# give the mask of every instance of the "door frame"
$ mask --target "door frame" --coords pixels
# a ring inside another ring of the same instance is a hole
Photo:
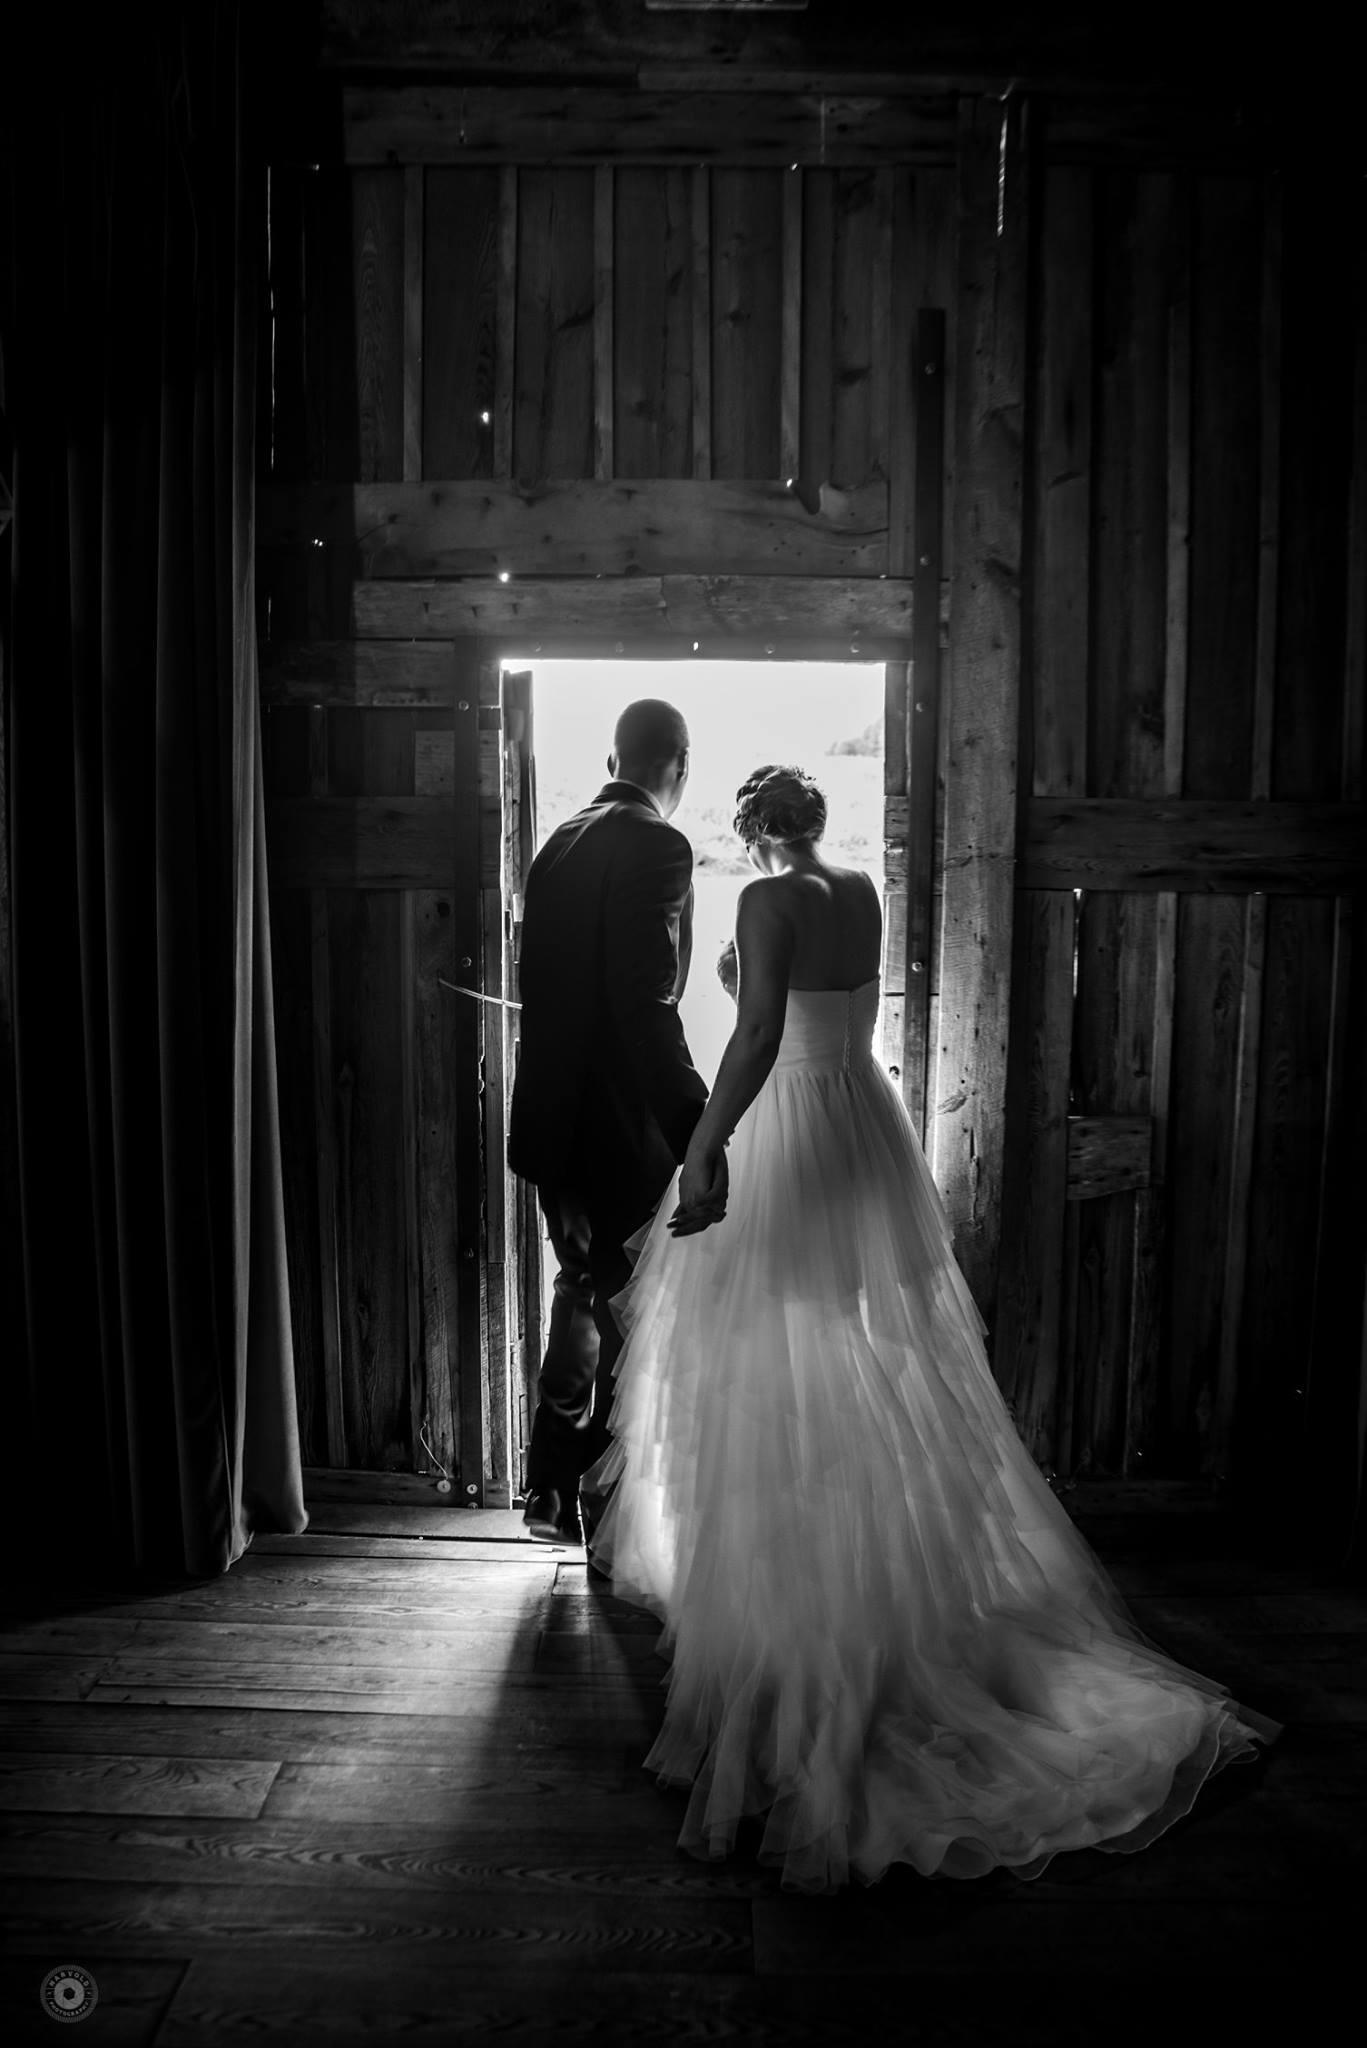
[[[466,1506],[511,1505],[519,1484],[519,1414],[541,1360],[522,1355],[540,1331],[535,1316],[519,1327],[508,1276],[539,1273],[539,1258],[509,1235],[535,1227],[536,1205],[518,1201],[505,1165],[506,1101],[516,1046],[496,1005],[509,997],[516,948],[504,895],[504,664],[562,659],[651,661],[723,659],[777,665],[816,659],[810,634],[795,634],[787,611],[755,614],[748,631],[681,648],[677,628],[633,629],[619,641],[586,634],[571,621],[552,633],[465,637],[455,641],[457,869],[464,878],[453,937],[457,968],[489,1003],[457,999],[453,1029],[456,1200],[459,1232],[454,1403],[458,1420],[462,1501]],[[884,1055],[923,1142],[927,1135],[935,994],[932,987],[938,895],[941,607],[937,555],[930,549],[926,581],[934,593],[920,631],[872,649],[822,647],[821,658],[882,662],[884,672]]]

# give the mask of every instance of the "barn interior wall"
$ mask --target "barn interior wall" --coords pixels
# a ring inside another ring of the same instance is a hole
[[[1041,1454],[1069,1473],[1201,1479],[1248,1499],[1297,1472],[1312,1495],[1335,1465],[1346,1497],[1362,1314],[1363,1228],[1337,1222],[1347,1195],[1338,1148],[1363,1119],[1359,1064],[1345,1053],[1361,1011],[1363,286],[1343,256],[1363,244],[1360,190],[1325,180],[1321,166],[1280,160],[1241,170],[1049,165],[1038,229],[1027,600],[1030,783],[1023,805],[1011,1108],[1016,1176],[1008,1192],[995,1364]],[[1328,1363],[1329,1329],[1343,1333],[1350,1363]],[[1065,1196],[1039,1203],[1040,1180]]]
[[[422,1464],[416,1428],[456,1461],[460,1372],[451,1359],[460,1276],[440,1248],[461,1235],[443,1118],[459,1115],[435,973],[469,884],[427,805],[452,802],[459,728],[452,646],[542,628],[560,651],[688,647],[788,631],[822,652],[876,651],[903,665],[903,721],[914,722],[918,313],[944,312],[944,440],[936,600],[947,668],[934,746],[937,822],[912,890],[927,913],[929,1117],[966,1245],[998,1201],[974,1280],[992,1327],[994,1368],[1040,1460],[1064,1473],[1225,1481],[1293,1441],[1306,1467],[1354,1379],[1327,1333],[1361,1330],[1363,1231],[1344,1222],[1341,1155],[1363,1116],[1349,1045],[1361,1014],[1360,805],[1363,740],[1363,320],[1360,275],[1327,257],[1361,244],[1360,190],[1335,194],[1185,106],[1156,134],[1150,110],[1037,99],[1011,146],[1028,184],[1014,302],[1002,299],[994,220],[964,214],[974,118],[984,178],[1001,111],[948,95],[898,112],[903,162],[873,117],[840,166],[810,161],[808,135],[745,129],[750,161],[626,161],[601,110],[584,117],[586,162],[535,161],[517,88],[461,97],[463,133],[440,92],[353,87],[347,161],[277,164],[272,181],[275,409],[262,559],[284,1058],[294,1072],[291,1149],[306,1455]],[[979,508],[996,487],[1016,490],[1017,573],[993,586],[986,633],[1017,631],[1022,747],[957,823],[979,677],[952,606],[980,604]],[[946,954],[943,905],[1009,802],[999,929]],[[965,1125],[948,1069],[970,1044],[1002,1075],[996,1122]],[[940,960],[979,978],[973,1015],[942,1016]],[[385,1141],[411,1129],[405,1165]]]

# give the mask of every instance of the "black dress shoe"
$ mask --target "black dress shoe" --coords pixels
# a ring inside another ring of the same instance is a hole
[[[549,1487],[530,1494],[524,1510],[524,1523],[532,1537],[544,1541],[573,1544],[583,1543],[583,1534],[577,1498],[563,1495],[555,1488]]]
[[[589,1575],[606,1583],[611,1583],[611,1573],[595,1560],[590,1549],[608,1504],[608,1497],[580,1494],[580,1507],[585,1536],[586,1562]]]

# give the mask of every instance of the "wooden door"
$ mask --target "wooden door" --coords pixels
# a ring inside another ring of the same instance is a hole
[[[449,704],[404,708],[276,702],[267,707],[264,729],[285,1203],[303,1460],[312,1467],[457,1475],[459,1397],[456,1366],[460,1286],[455,1159],[454,1001],[444,982],[458,982],[455,858],[456,713]]]
[[[484,1006],[483,1104],[486,1205],[482,1348],[490,1391],[491,1430],[486,1456],[492,1486],[509,1499],[522,1492],[541,1358],[541,1221],[534,1189],[507,1169],[507,1118],[520,1047],[518,970],[526,875],[536,849],[532,673],[504,672],[498,679],[496,723],[483,738],[481,765],[481,848],[485,993],[494,999]]]

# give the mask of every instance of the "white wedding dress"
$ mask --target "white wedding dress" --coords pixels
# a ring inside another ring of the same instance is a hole
[[[879,983],[851,991],[790,991],[778,1061],[730,1142],[730,1207],[724,1222],[681,1240],[667,1232],[677,1180],[640,1238],[633,1278],[615,1305],[628,1336],[617,1367],[611,1447],[583,1481],[586,1494],[612,1493],[589,1550],[620,1596],[660,1616],[669,1666],[663,1727],[645,1762],[663,1783],[691,1787],[680,1845],[703,1858],[728,1854],[743,1816],[763,1816],[759,1856],[792,1888],[824,1892],[906,1862],[924,1874],[968,1879],[1001,1865],[1030,1878],[1066,1849],[1140,1850],[1187,1812],[1211,1773],[1282,1731],[1147,1639],[1020,1441],[986,1363],[982,1321],[952,1254],[944,1212],[909,1115],[871,1050]]]

